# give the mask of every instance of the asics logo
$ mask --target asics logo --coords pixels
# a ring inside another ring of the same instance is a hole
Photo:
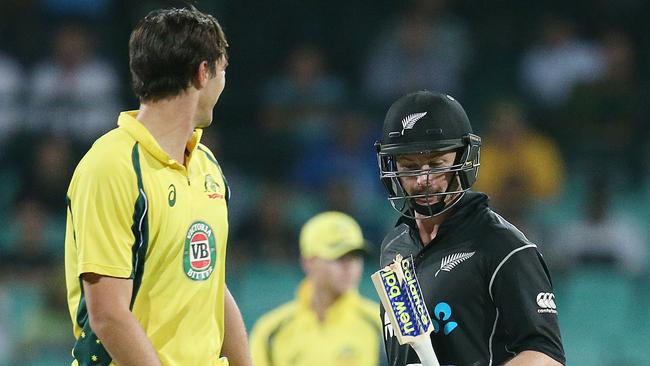
[[[557,313],[556,309],[557,309],[555,301],[555,295],[552,293],[540,292],[536,298],[536,302],[539,307],[538,313]]]
[[[168,203],[169,207],[174,207],[174,206],[176,202],[176,189],[174,185],[175,184],[170,184],[168,188],[169,193],[168,194]]]

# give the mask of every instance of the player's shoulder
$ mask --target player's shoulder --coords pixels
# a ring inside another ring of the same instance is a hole
[[[99,170],[103,170],[120,167],[125,162],[130,163],[132,159],[133,150],[136,142],[127,132],[120,128],[115,128],[102,136],[96,140],[88,151],[81,160],[80,165],[85,168],[90,168],[95,167]]]
[[[529,240],[524,233],[502,216],[489,208],[485,215],[486,219],[483,223],[480,233],[481,237],[481,241],[485,246],[489,247],[489,251],[492,252],[495,258],[501,258],[517,250],[525,248],[531,248],[536,249],[536,245]]]
[[[413,245],[414,241],[410,234],[412,227],[407,221],[404,217],[400,217],[397,222],[395,226],[386,234],[381,244],[381,251],[383,252],[392,248],[396,246]]]
[[[358,306],[358,310],[365,318],[371,320],[369,321],[373,323],[380,324],[380,320],[379,316],[380,308],[378,303],[372,300],[362,296],[360,296],[360,300]]]
[[[205,145],[199,142],[193,155],[193,159],[199,158],[200,164],[211,169],[215,169],[225,180],[225,176],[221,166],[218,160],[216,155]],[[227,182],[225,182],[227,186]]]
[[[197,150],[198,150],[209,156],[209,158],[217,160],[214,154],[210,148],[206,145],[202,143],[199,142],[197,145]]]
[[[377,302],[370,299],[366,297],[359,295],[359,308],[364,312],[375,315],[378,314],[379,309],[379,305]]]
[[[291,301],[275,308],[262,315],[255,323],[253,330],[254,333],[259,336],[267,336],[281,328],[293,319],[298,311],[298,305],[296,301]]]
[[[80,161],[75,170],[73,177],[73,182],[80,179],[85,180],[90,179],[94,181],[108,180],[112,181],[122,179],[129,179],[133,170],[133,153],[136,142],[127,132],[119,128],[117,128],[108,132],[96,140],[88,151]]]
[[[200,159],[208,161],[208,162],[217,166],[220,168],[219,162],[218,161],[215,155],[210,148],[205,145],[201,143],[198,143],[196,148],[196,152]]]
[[[417,255],[421,248],[419,243],[413,238],[412,234],[413,228],[402,216],[398,221],[394,228],[386,234],[381,244],[380,261],[381,266],[385,266],[393,260],[398,253],[405,257],[409,255]]]
[[[397,222],[393,228],[386,234],[382,242],[382,246],[386,246],[391,244],[391,241],[394,241],[394,239],[401,237],[406,234],[410,230],[410,226],[400,217]]]

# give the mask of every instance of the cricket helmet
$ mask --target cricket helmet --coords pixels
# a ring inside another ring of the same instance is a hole
[[[472,128],[466,113],[460,103],[449,95],[424,91],[420,91],[402,96],[392,104],[385,117],[381,141],[375,143],[380,171],[380,179],[388,193],[388,199],[393,208],[405,216],[415,218],[415,211],[426,217],[436,216],[448,210],[460,200],[464,194],[476,181],[480,164],[480,152],[481,138],[472,133]],[[397,170],[397,158],[402,155],[424,154],[457,151],[456,158],[452,166],[402,171]],[[404,188],[400,178],[407,177],[439,175],[439,174],[454,173],[446,191],[410,195]],[[418,199],[428,199],[441,195],[440,201],[429,206],[416,203]]]

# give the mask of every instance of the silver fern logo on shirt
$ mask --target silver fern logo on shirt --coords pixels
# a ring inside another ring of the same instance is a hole
[[[414,125],[422,118],[428,113],[426,112],[422,112],[418,113],[410,114],[407,116],[401,121],[403,128],[401,132],[402,137],[404,134],[405,130],[409,129],[413,129]]]
[[[471,258],[476,252],[461,252],[452,254],[451,254],[443,258],[441,262],[440,269],[435,273],[434,278],[442,271],[449,272],[457,266],[463,262]]]

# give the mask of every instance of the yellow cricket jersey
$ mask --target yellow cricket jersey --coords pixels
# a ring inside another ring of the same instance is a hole
[[[72,352],[75,366],[100,366],[115,365],[90,327],[79,275],[90,272],[107,276],[133,279],[131,310],[147,334],[165,366],[212,366],[228,363],[219,359],[224,330],[225,257],[228,232],[227,207],[229,189],[218,164],[211,152],[199,142],[202,130],[196,130],[186,148],[186,166],[172,160],[143,125],[135,118],[137,111],[124,112],[119,116],[118,127],[99,138],[77,166],[68,191],[68,204],[65,246],[65,260],[68,301],[76,342]]]
[[[375,366],[379,364],[381,335],[381,326],[378,304],[363,298],[355,291],[351,291],[340,298],[327,310],[325,318],[321,323],[309,304],[314,289],[309,281],[303,281],[297,293],[297,299],[267,313],[258,320],[251,333],[250,346],[255,366]]]

